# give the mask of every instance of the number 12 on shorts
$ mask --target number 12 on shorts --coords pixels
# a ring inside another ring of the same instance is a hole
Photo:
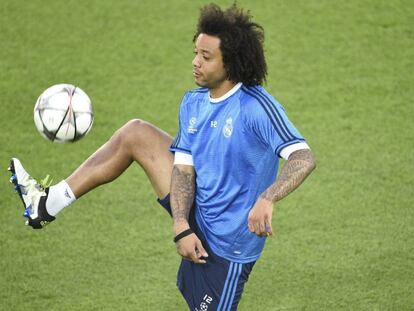
[[[200,304],[200,310],[198,310],[197,307],[195,311],[207,311],[209,306],[211,303],[213,299],[213,298],[207,295],[207,294],[203,297],[203,301]]]

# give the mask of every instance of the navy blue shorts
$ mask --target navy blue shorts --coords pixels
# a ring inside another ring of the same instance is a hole
[[[214,254],[208,245],[195,220],[194,212],[194,208],[191,209],[189,220],[190,226],[201,241],[204,247],[209,255],[205,264],[195,264],[191,261],[182,259],[177,276],[177,286],[186,300],[190,310],[195,311],[217,311],[237,310],[237,306],[241,298],[244,286],[252,269],[255,262],[244,264],[229,261]],[[163,199],[158,201],[167,211],[171,216],[171,208],[169,194]]]

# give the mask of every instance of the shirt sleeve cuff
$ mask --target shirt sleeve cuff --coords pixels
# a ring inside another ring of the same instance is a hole
[[[178,164],[194,166],[193,159],[192,155],[190,154],[185,153],[176,151],[174,155],[174,165]]]
[[[299,143],[298,143],[290,145],[286,147],[281,150],[280,155],[283,159],[287,160],[291,154],[295,151],[303,149],[310,149],[310,148],[307,143],[303,142]]]

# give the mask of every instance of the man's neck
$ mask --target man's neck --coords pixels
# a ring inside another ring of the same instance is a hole
[[[232,81],[226,80],[218,86],[218,87],[210,89],[209,90],[211,99],[212,98],[218,98],[222,96],[232,89],[237,83]]]

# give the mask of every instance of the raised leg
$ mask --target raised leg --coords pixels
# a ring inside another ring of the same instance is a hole
[[[171,174],[173,166],[173,156],[169,151],[169,147],[172,142],[172,137],[163,131],[148,122],[137,119],[130,121],[114,133],[110,140],[89,157],[85,162],[66,179],[66,181],[77,198],[98,186],[109,182],[115,179],[127,169],[131,163],[135,161],[143,168],[159,198],[163,198],[170,192],[170,186]]]

